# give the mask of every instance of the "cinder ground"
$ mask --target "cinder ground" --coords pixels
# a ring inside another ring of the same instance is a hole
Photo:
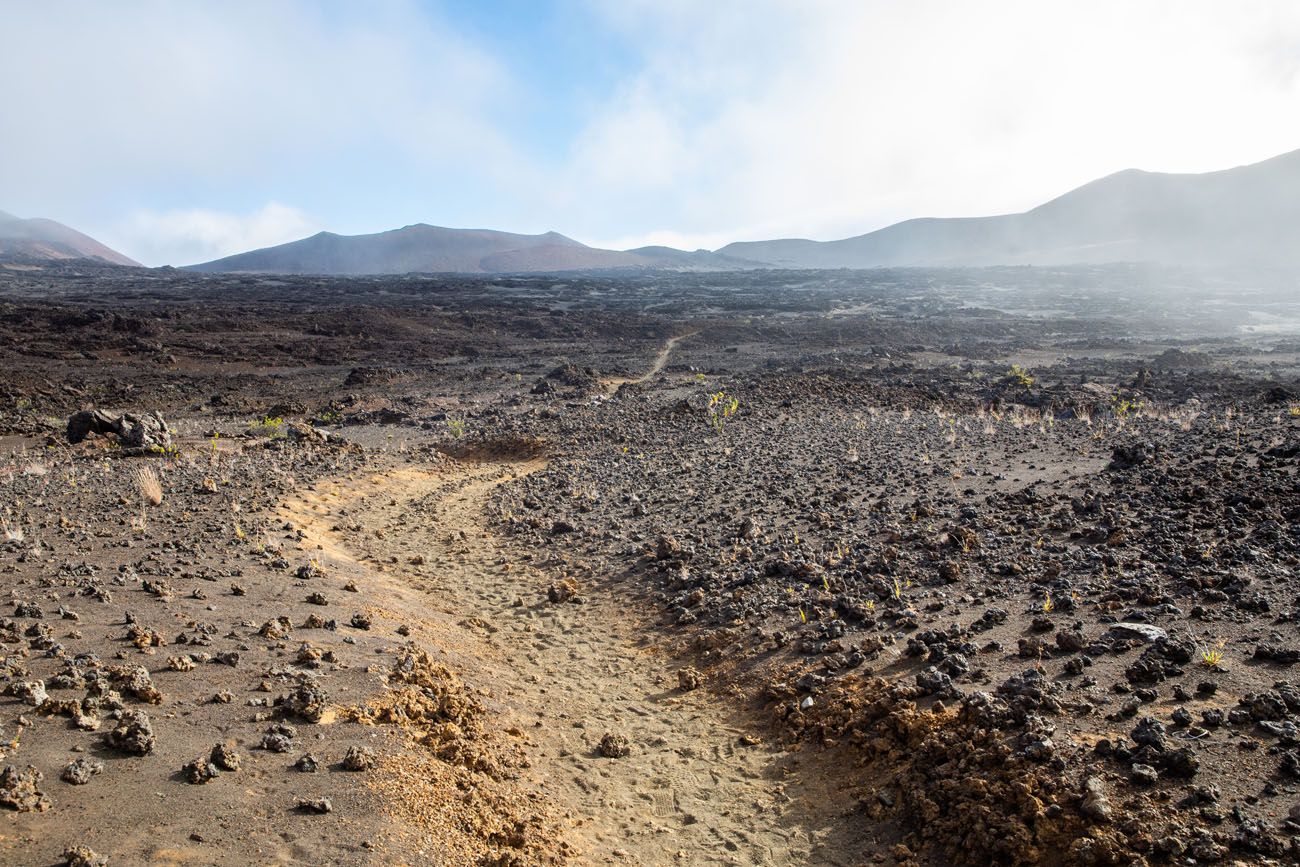
[[[1267,290],[1243,289],[1209,315],[1194,300],[1223,287],[1126,269],[546,278],[343,280],[219,277],[78,268],[0,273],[0,456],[4,695],[3,861],[59,864],[68,846],[83,845],[117,863],[755,864],[1292,862],[1300,776],[1297,602],[1300,418],[1296,337],[1248,330],[1255,310],[1285,311]],[[81,408],[164,413],[177,447],[154,457],[128,457],[109,436],[68,445],[63,421]],[[157,475],[163,500],[151,503],[140,469]]]

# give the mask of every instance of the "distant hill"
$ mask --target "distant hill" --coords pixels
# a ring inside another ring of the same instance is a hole
[[[591,248],[560,234],[523,235],[489,230],[450,229],[420,224],[370,235],[345,236],[324,232],[306,239],[192,266],[196,271],[292,273],[347,275],[422,272],[500,273],[608,269],[733,270],[751,268],[827,269],[914,266],[1054,265],[1141,262],[1178,265],[1300,267],[1300,150],[1259,163],[1205,174],[1170,174],[1127,170],[1096,180],[1024,213],[972,218],[925,218],[909,220],[863,235],[830,242],[792,239],[732,243],[716,251],[647,247],[624,251]]]
[[[1176,264],[1300,267],[1300,150],[1259,163],[1205,174],[1168,174],[1128,170],[1099,179],[1025,213],[975,218],[931,218],[908,220],[865,235],[829,242],[794,239],[733,243],[717,251],[721,254],[783,268],[858,268],[882,266],[1037,265],[1139,261]]]
[[[139,266],[136,262],[76,230],[49,219],[21,219],[0,210],[0,258],[21,259],[27,261],[57,261],[73,259],[93,259],[116,265]]]
[[[454,229],[418,224],[375,234],[348,236],[325,232],[301,240],[190,266],[190,270],[209,272],[249,272],[348,275],[426,272],[489,273],[536,272],[622,268],[678,267],[709,267],[714,255],[705,251],[695,255],[661,248],[622,252],[589,247],[554,231],[534,236],[490,230]],[[689,264],[668,265],[679,257],[687,257]]]

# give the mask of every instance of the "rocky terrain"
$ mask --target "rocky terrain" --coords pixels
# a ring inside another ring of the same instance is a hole
[[[1126,267],[682,275],[331,279],[102,269],[83,264],[0,272],[0,483],[3,693],[0,703],[0,859],[6,863],[633,864],[1281,864],[1300,858],[1300,340],[1285,325],[1298,315],[1283,284]]]

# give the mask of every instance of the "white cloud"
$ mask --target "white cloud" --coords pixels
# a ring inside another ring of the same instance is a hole
[[[6,4],[3,12],[0,81],[11,82],[0,117],[0,192],[7,210],[56,217],[88,231],[102,231],[132,208],[211,208],[244,211],[272,198],[298,202],[314,212],[322,202],[340,213],[359,191],[415,180],[391,176],[404,169],[461,165],[466,176],[522,161],[496,117],[511,102],[513,86],[500,61],[462,37],[414,0],[326,4],[297,0],[225,0],[219,3],[178,3],[165,0],[130,0],[109,4],[83,0]],[[316,197],[304,203],[304,189]]]
[[[1300,7],[1288,2],[1219,3],[1212,0],[1102,0],[1087,4],[1039,0],[889,2],[765,0],[700,4],[674,0],[629,0],[596,7],[645,48],[644,66],[589,123],[576,142],[570,180],[593,219],[573,231],[628,237],[670,230],[692,237],[844,237],[912,216],[982,214],[1021,210],[1094,178],[1128,167],[1178,171],[1206,171],[1262,159],[1300,146]],[[622,217],[617,233],[600,229],[612,213]]]
[[[0,119],[0,208],[61,219],[145,261],[174,263],[203,258],[241,239],[275,238],[277,232],[215,228],[250,222],[267,201],[290,202],[335,232],[375,231],[417,221],[535,231],[548,229],[625,246],[668,240],[691,248],[765,236],[844,237],[912,216],[985,214],[1022,209],[1123,167],[1206,172],[1300,148],[1300,5],[1290,0],[1096,0],[1087,4],[1064,0],[616,0],[558,0],[579,41],[620,46],[618,63],[592,64],[615,77],[567,87],[550,78],[543,61],[495,55],[486,40],[457,32],[434,3],[405,0],[327,4],[296,0],[178,3],[167,0],[47,0],[4,6],[0,81],[12,81]],[[568,119],[558,132],[536,117]],[[148,216],[180,220],[175,232]],[[145,238],[146,224],[170,241]]]
[[[109,236],[123,249],[130,250],[135,258],[147,265],[176,264],[195,264],[233,254],[275,245],[302,238],[320,231],[320,224],[297,209],[274,202],[270,202],[254,212],[243,214],[197,209],[158,212],[140,211],[132,215]]]

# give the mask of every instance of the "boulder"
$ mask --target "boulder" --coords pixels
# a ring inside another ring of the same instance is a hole
[[[81,443],[89,434],[106,435],[118,433],[115,426],[116,419],[99,410],[75,412],[67,421],[66,434],[68,441],[73,444]]]
[[[116,436],[123,449],[136,453],[162,452],[172,446],[171,432],[163,416],[157,411],[143,414],[127,413],[115,418],[100,410],[79,411],[68,418],[66,429],[67,440],[72,444],[81,443],[88,435]]]
[[[122,448],[141,451],[162,451],[171,447],[172,443],[170,431],[162,415],[156,411],[142,415],[127,413],[116,420],[116,429]]]
[[[1136,638],[1148,643],[1154,643],[1168,638],[1166,630],[1152,625],[1136,623],[1119,622],[1112,625],[1110,629],[1111,633],[1118,636]]]

